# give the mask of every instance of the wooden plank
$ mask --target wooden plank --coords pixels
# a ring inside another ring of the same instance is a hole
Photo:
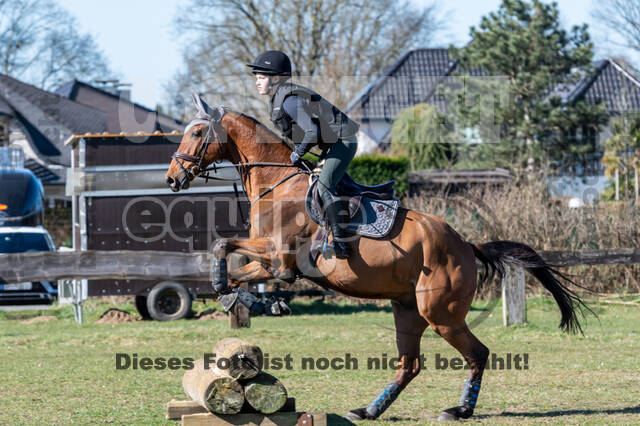
[[[0,277],[7,283],[35,281],[47,281],[69,279],[128,279],[209,281],[210,254],[205,252],[182,253],[178,252],[115,250],[111,251],[36,252],[5,254],[0,255]],[[548,264],[562,266],[588,265],[640,264],[640,248],[621,248],[606,250],[587,250],[574,252],[554,251],[539,252]]]
[[[591,265],[628,264],[636,264],[640,263],[640,248],[621,248],[619,249],[595,250],[585,250],[572,252],[566,251],[545,251],[540,253],[543,258],[547,263],[562,266]]]
[[[179,401],[173,400],[167,403],[167,409],[166,418],[174,420],[180,420],[183,415],[195,414],[202,413],[207,413],[208,411],[198,403],[195,401],[189,400]]]
[[[525,276],[523,268],[508,266],[505,270],[506,273],[502,283],[503,322],[504,326],[516,324],[522,324],[526,322]]]
[[[183,280],[209,281],[210,254],[203,252],[186,253],[154,251],[83,251],[61,252],[31,252],[0,255],[0,277],[7,283],[35,281],[48,281],[66,279],[129,279],[166,280],[170,279]]]
[[[293,426],[301,424],[316,426],[327,426],[327,413],[313,412],[306,413],[296,412],[287,413],[279,412],[270,415],[244,413],[232,415],[219,415],[211,413],[205,413],[185,415],[182,416],[182,426],[228,426],[232,425],[253,426]],[[306,420],[308,423],[301,423]]]
[[[250,328],[250,316],[249,309],[240,303],[236,303],[229,313],[229,324],[231,329],[244,328]],[[248,259],[244,256],[237,254],[232,254],[228,256],[228,270],[231,271],[240,268],[248,263]],[[248,291],[248,283],[244,282],[239,286]]]
[[[207,410],[195,401],[189,400],[185,400],[179,401],[173,400],[167,403],[167,411],[166,418],[173,420],[180,420],[183,415],[203,413],[207,413]],[[296,412],[296,403],[295,398],[289,397],[283,407],[277,412]],[[245,404],[242,408],[241,413],[259,413],[248,404]]]
[[[249,309],[240,303],[236,303],[236,304],[229,312],[229,324],[231,329],[246,328],[250,328],[250,316]],[[243,283],[239,286],[247,290],[248,285],[247,283]]]

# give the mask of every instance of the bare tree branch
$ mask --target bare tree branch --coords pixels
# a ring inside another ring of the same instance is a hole
[[[244,64],[251,61],[262,51],[272,49],[285,51],[291,57],[294,67],[294,76],[309,80],[311,85],[342,108],[369,81],[409,49],[426,46],[443,27],[436,4],[420,8],[405,0],[379,0],[375,2],[365,2],[361,0],[262,0],[184,0],[184,4],[178,11],[175,21],[176,30],[184,40],[184,67],[166,86],[171,107],[181,109],[191,91],[218,98],[224,93],[226,97],[220,102],[239,108],[264,120],[266,116],[265,102],[255,92],[253,78]]]
[[[594,9],[591,15],[599,22],[619,36],[623,40],[627,47],[640,51],[640,0],[601,0],[594,4]]]
[[[31,82],[45,89],[51,89],[73,78],[91,80],[98,77],[107,77],[110,72],[106,61],[91,35],[78,33],[76,20],[51,0],[0,0],[0,72],[12,76]]]

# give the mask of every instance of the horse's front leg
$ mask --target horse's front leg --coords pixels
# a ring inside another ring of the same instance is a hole
[[[255,296],[238,286],[242,282],[260,282],[275,278],[282,279],[293,278],[293,272],[288,268],[284,266],[285,262],[281,258],[277,262],[278,257],[277,253],[273,248],[270,239],[263,238],[254,240],[226,239],[218,241],[212,250],[214,257],[212,261],[211,274],[212,284],[216,292],[220,294],[219,299],[227,312],[238,301],[255,313],[265,313],[273,315],[285,315],[290,313],[289,307],[280,300],[271,300],[266,304],[259,301]],[[226,256],[231,253],[242,254],[254,260],[250,263],[227,273],[227,265]]]
[[[295,259],[295,255],[284,253],[277,249],[271,238],[257,238],[253,239],[219,239],[211,250],[215,259],[222,261],[229,253],[236,253],[247,257],[252,261],[258,262],[274,278],[290,282],[295,279],[294,269]],[[227,261],[223,261],[225,265]]]
[[[264,265],[257,261],[253,261],[239,268],[229,271],[230,287],[235,288],[242,283],[246,283],[263,282],[275,278],[272,273],[267,270]]]
[[[276,248],[271,238],[265,237],[260,238],[249,239],[229,238],[223,238],[217,240],[211,251],[216,258],[222,258],[232,252],[238,252],[248,257],[252,260],[258,261],[262,263],[269,263],[272,259]]]

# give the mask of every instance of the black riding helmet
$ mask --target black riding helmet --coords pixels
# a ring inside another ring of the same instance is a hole
[[[270,50],[260,54],[253,63],[245,64],[250,67],[253,74],[260,73],[272,75],[291,75],[291,62],[288,56],[283,52],[275,50]]]

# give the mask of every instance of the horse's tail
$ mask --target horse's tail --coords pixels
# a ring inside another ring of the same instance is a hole
[[[471,244],[476,257],[485,266],[485,271],[481,277],[479,285],[497,275],[500,281],[505,273],[505,266],[508,264],[524,268],[536,278],[547,290],[551,292],[558,305],[561,312],[561,321],[559,327],[565,331],[575,333],[579,331],[582,335],[582,329],[577,314],[577,310],[584,317],[583,307],[594,313],[580,298],[577,294],[562,283],[564,281],[581,288],[586,289],[579,285],[544,261],[540,255],[532,248],[522,243],[507,241],[494,241],[482,244]]]

